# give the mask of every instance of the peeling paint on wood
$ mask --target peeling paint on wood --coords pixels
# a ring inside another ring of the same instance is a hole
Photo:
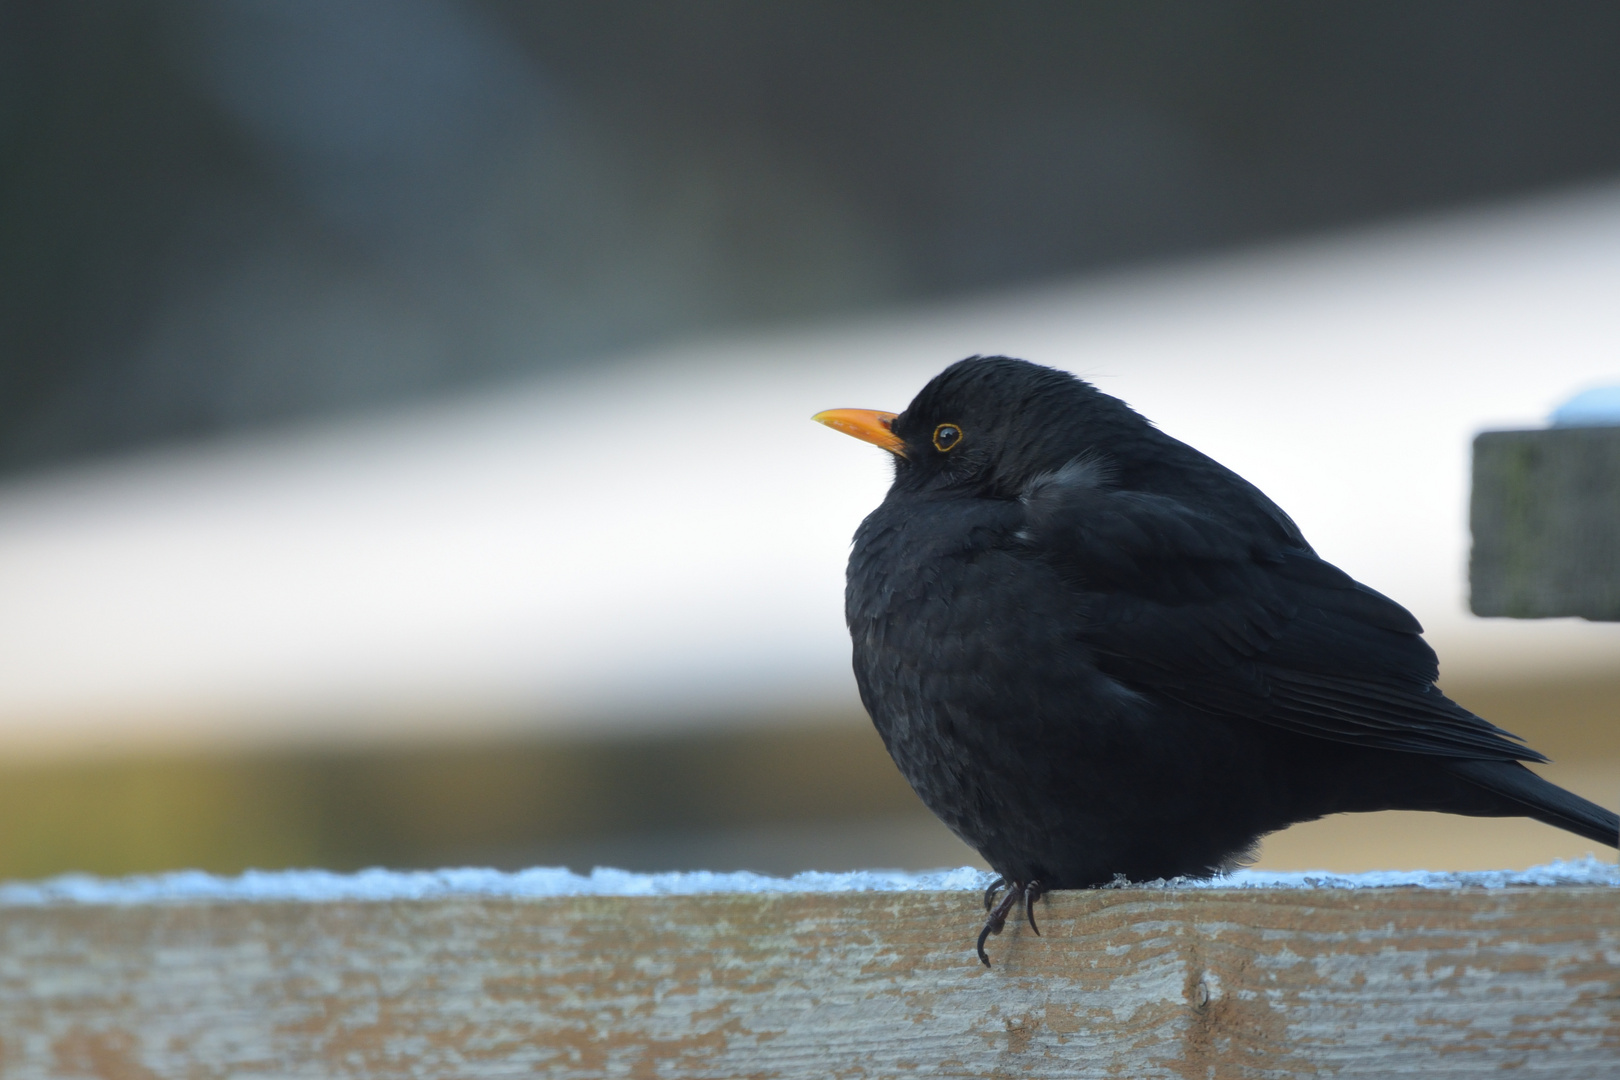
[[[1056,894],[1038,908],[1044,938],[1018,927],[991,941],[995,970],[983,970],[970,949],[981,914],[966,892],[450,899],[361,903],[234,903],[11,909],[0,913],[0,1077],[160,1077],[887,1077],[899,1075],[1178,1078],[1433,1075],[1471,1077],[1502,1068],[1558,1077],[1620,1076],[1620,892],[1607,888],[1518,888],[1497,890],[1119,891]]]

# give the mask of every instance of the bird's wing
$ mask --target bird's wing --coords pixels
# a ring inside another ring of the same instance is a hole
[[[1416,619],[1404,608],[1271,530],[1238,528],[1225,516],[1164,495],[1110,487],[1104,472],[1081,464],[1041,478],[1024,493],[1025,524],[1019,538],[1029,550],[1050,563],[1085,597],[1088,641],[1104,671],[1129,686],[1162,694],[1207,711],[1246,717],[1313,736],[1368,746],[1465,758],[1546,760],[1510,735],[1448,699],[1434,686],[1438,665]]]

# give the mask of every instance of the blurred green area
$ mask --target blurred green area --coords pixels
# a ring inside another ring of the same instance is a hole
[[[31,878],[75,870],[113,875],[188,867],[230,873],[248,868],[482,865],[514,867],[551,861],[580,862],[589,869],[592,845],[649,833],[665,835],[814,821],[834,830],[853,820],[925,814],[888,759],[875,732],[864,721],[634,739],[580,739],[273,753],[164,755],[6,764],[0,771],[0,878]]]
[[[967,861],[972,855],[934,823],[898,774],[865,718],[845,717],[816,722],[633,738],[572,737],[489,743],[222,754],[198,753],[0,764],[0,878],[33,878],[74,871],[112,875],[189,868],[228,873],[250,868],[483,865],[510,868],[551,863],[587,870],[598,862],[635,869],[752,868],[770,871],[874,865],[926,866]],[[1609,766],[1620,777],[1620,684],[1620,679],[1452,687],[1454,696],[1552,755],[1557,770]],[[746,846],[712,842],[742,832],[753,838]],[[1311,862],[1331,866],[1336,853],[1312,850]],[[1588,795],[1615,806],[1620,792],[1588,791]],[[1432,865],[1444,865],[1446,852],[1435,851]]]

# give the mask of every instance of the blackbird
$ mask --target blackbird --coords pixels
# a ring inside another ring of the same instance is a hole
[[[1437,689],[1437,659],[1408,610],[1318,557],[1289,516],[1241,476],[1159,430],[1121,401],[1067,373],[1010,358],[974,356],[946,368],[899,414],[839,408],[814,418],[893,454],[893,486],[856,532],[847,572],[846,611],[860,696],[896,765],[926,805],[1000,875],[984,898],[990,916],[978,938],[977,954],[1020,902],[1033,930],[1033,903],[1045,891],[1218,873],[1244,861],[1266,833],[1333,813],[1402,810],[1530,817],[1613,847],[1620,838],[1617,815],[1554,785],[1520,764],[1548,760]]]

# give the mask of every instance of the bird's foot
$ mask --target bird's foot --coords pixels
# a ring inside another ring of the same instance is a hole
[[[1036,934],[1041,935],[1033,915],[1033,905],[1044,893],[1044,887],[1037,881],[1022,883],[999,878],[985,891],[985,902],[989,915],[977,939],[976,948],[978,957],[987,968],[992,966],[985,950],[985,944],[990,935],[999,935],[1004,928],[1007,918],[1022,900],[1027,921]],[[1007,891],[996,903],[995,895],[1004,886]]]
[[[1041,933],[1035,921],[1033,913],[1033,907],[1036,901],[1044,895],[1044,886],[1038,881],[1031,881],[1023,888],[1026,918],[1032,930],[1039,937]]]

